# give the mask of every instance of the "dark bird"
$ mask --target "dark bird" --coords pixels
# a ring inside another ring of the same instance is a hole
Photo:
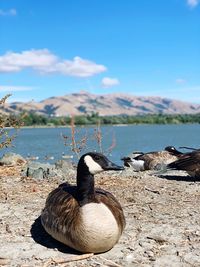
[[[167,165],[167,169],[183,170],[185,171],[191,176],[195,178],[200,178],[200,150],[198,149],[188,153],[184,153],[179,159]]]
[[[172,162],[178,159],[183,153],[179,151],[173,146],[168,146],[162,151],[156,151],[144,153],[142,152],[133,152],[131,156],[127,157],[122,157],[124,158],[120,159],[124,161],[124,166],[128,167],[132,167],[135,171],[142,171],[146,170],[159,169],[163,164],[167,164]]]
[[[45,207],[42,212],[41,217],[42,224],[46,231],[55,239],[78,251],[86,253],[89,252],[98,253],[110,250],[118,241],[122,233],[125,226],[125,219],[121,205],[111,193],[102,189],[95,188],[94,183],[94,175],[103,171],[107,171],[111,170],[118,171],[123,170],[124,168],[113,163],[100,153],[89,152],[81,157],[78,163],[77,170],[77,186],[70,186],[66,184],[61,185],[50,193],[46,201]]]

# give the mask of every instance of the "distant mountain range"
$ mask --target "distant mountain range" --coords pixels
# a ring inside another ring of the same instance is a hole
[[[57,97],[51,97],[39,102],[32,101],[27,103],[21,102],[6,103],[2,108],[1,106],[1,112],[12,113],[18,114],[23,111],[32,112],[36,112],[37,114],[41,114],[51,116],[58,116],[77,115],[90,114],[93,112],[98,112],[101,116],[110,115],[122,115],[120,114],[133,115],[158,114],[158,113],[167,114],[191,114],[200,113],[200,105],[180,101],[166,98],[156,97],[134,96],[134,95],[118,93],[97,95],[86,92],[79,92]]]

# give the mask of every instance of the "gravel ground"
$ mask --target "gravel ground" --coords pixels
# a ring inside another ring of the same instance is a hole
[[[55,177],[50,179],[38,180],[21,176],[21,166],[16,167],[0,167],[0,241],[0,266],[42,267],[55,266],[78,266],[94,266],[115,267],[119,266],[134,267],[200,267],[200,182],[193,180],[183,172],[173,172],[164,176],[156,176],[149,172],[136,173],[128,169],[120,173],[103,173],[96,176],[96,184],[101,187],[110,191],[117,197],[123,207],[127,224],[124,232],[118,244],[108,252],[96,255],[87,254],[81,255],[59,243],[46,234],[40,223],[39,217],[47,196],[49,192],[63,182],[62,178]],[[66,181],[72,183],[76,182],[72,171]]]

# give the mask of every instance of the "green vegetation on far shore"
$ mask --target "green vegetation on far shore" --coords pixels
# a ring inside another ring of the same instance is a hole
[[[172,124],[195,123],[200,123],[200,114],[179,114],[175,115],[157,114],[140,115],[130,116],[126,115],[112,116],[99,116],[98,113],[94,113],[90,115],[82,115],[74,116],[74,121],[76,125],[93,125],[99,122],[103,125],[108,125],[113,124],[111,125],[122,124]],[[39,115],[35,113],[25,113],[27,114],[22,114],[18,117],[22,121],[24,126],[61,126],[70,125],[71,120],[71,116],[53,117],[48,117],[44,115]]]

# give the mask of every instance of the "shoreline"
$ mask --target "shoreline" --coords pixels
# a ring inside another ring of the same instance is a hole
[[[143,125],[148,126],[158,126],[183,125],[200,125],[200,123],[164,123],[156,124],[158,123],[137,123],[133,124],[101,124],[100,127],[110,127],[108,126],[117,127],[121,127],[126,126],[124,127],[131,126],[139,126]],[[69,125],[57,125],[59,126],[51,125],[33,125],[31,126],[22,126],[18,128],[10,127],[5,127],[5,129],[13,129],[18,130],[23,129],[27,129],[32,128],[30,129],[39,128],[71,128],[71,126]],[[97,124],[81,124],[79,125],[75,125],[75,127],[84,128],[93,127],[97,127]]]

